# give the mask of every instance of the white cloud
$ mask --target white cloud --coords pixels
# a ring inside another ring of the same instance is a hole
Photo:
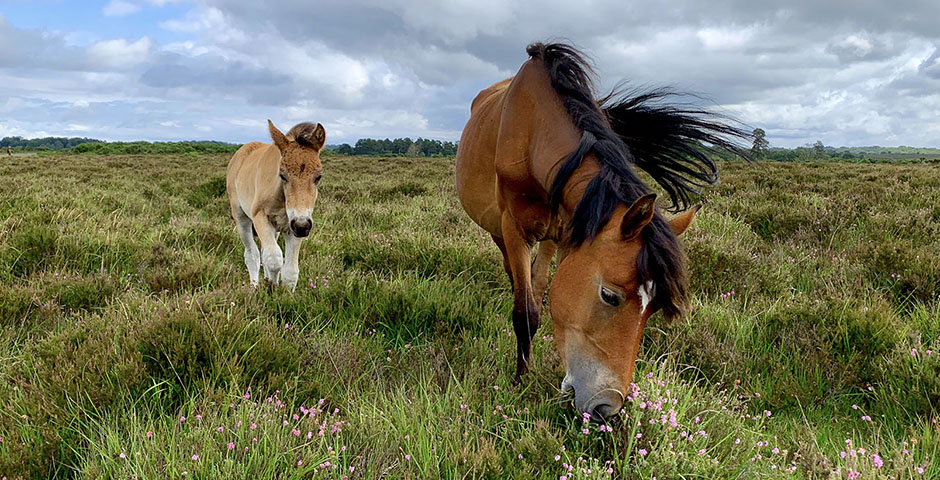
[[[105,16],[123,16],[135,13],[141,10],[141,6],[140,5],[122,0],[110,0],[108,4],[103,7],[102,12]]]
[[[122,70],[134,67],[147,61],[149,56],[153,41],[146,36],[132,43],[124,39],[103,40],[92,45],[88,48],[89,57],[96,65],[115,70]]]
[[[729,50],[740,49],[751,44],[756,32],[756,27],[751,26],[742,28],[732,25],[732,26],[716,28],[705,28],[697,30],[696,35],[704,46],[706,50]]]

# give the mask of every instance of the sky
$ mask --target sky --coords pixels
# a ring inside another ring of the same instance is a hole
[[[634,87],[666,87],[695,94],[699,105],[737,118],[749,129],[764,128],[771,146],[794,147],[821,141],[828,146],[940,146],[940,1],[794,0],[777,5],[749,0],[460,0],[436,2],[417,0],[279,0],[121,0],[87,1],[0,0],[0,137],[84,136],[108,140],[215,140],[238,143],[267,139],[266,119],[272,119],[283,131],[304,120],[323,123],[329,144],[353,143],[359,138],[417,137],[458,140],[473,98],[482,88],[514,74],[526,59],[525,46],[534,41],[564,40],[579,47],[593,58],[600,90],[609,90],[624,80]]]

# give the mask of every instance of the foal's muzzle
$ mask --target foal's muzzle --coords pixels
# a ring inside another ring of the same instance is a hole
[[[312,226],[312,220],[309,218],[304,218],[300,219],[294,219],[290,221],[290,227],[292,232],[295,237],[302,238],[308,236],[311,230]]]

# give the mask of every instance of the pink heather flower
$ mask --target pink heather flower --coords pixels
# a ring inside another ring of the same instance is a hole
[[[243,422],[242,421],[238,421],[236,424],[236,428],[240,428],[243,424]]]
[[[285,329],[289,329],[290,328],[290,324],[289,323],[285,323],[284,327]]]
[[[740,438],[736,438],[734,444],[736,444],[736,445],[741,443],[741,439]]]
[[[706,450],[704,449],[702,449],[697,452],[699,456],[704,455],[706,452]]]
[[[219,433],[223,433],[224,431],[224,427],[221,426],[217,428],[217,430]]]
[[[302,460],[298,460],[296,464],[298,467],[301,466],[302,466],[303,462]]]
[[[233,442],[229,442],[227,445],[228,450],[230,450],[230,451],[235,449],[235,443]]]
[[[152,438],[154,434],[153,431],[147,431],[146,433],[146,437],[149,439],[151,439]]]
[[[181,423],[186,421],[186,417],[185,416],[181,416],[179,421],[181,422]]]
[[[916,356],[916,353],[917,355],[916,349],[912,349],[910,355],[912,356]]]
[[[120,458],[122,459],[126,459],[126,454],[123,452],[122,451],[119,455]]]
[[[883,465],[883,461],[878,454],[873,454],[872,457],[873,462],[876,468],[881,468]]]
[[[582,430],[582,434],[587,435],[589,433],[589,429],[585,428],[583,429]]]
[[[868,422],[872,421],[871,417],[867,415],[865,415],[860,418],[864,421],[868,421]]]
[[[916,470],[918,474],[924,474],[924,468],[922,467],[918,467],[914,470]]]
[[[411,459],[411,456],[408,454],[405,455],[405,460],[408,461],[412,460]]]
[[[250,429],[254,430],[255,429],[257,428],[257,424],[253,423],[250,425]]]
[[[635,437],[638,439],[642,438],[642,433],[637,433]]]
[[[768,417],[772,416],[772,415],[771,411],[767,410],[765,410],[764,413],[765,416]]]
[[[494,385],[493,388],[494,390],[498,390],[499,388],[499,386],[498,385]]]
[[[640,449],[638,452],[640,455],[645,457],[648,453],[649,452],[645,449]]]
[[[849,479],[853,479],[858,477],[859,476],[859,472],[853,471],[849,471],[848,476]]]
[[[778,454],[779,452],[779,448],[776,447],[772,449],[772,453],[774,454]]]
[[[300,431],[296,429],[292,429],[291,433],[292,433],[293,436],[300,436],[301,432]]]
[[[197,454],[195,454],[191,457],[193,461],[198,461],[199,457],[199,455]]]
[[[202,416],[200,415],[196,415],[195,418],[197,420],[201,420],[202,418]]]
[[[854,410],[858,410],[858,405],[854,404],[850,407]]]
[[[559,461],[561,457],[559,456],[561,455],[556,455],[554,458],[555,461]]]

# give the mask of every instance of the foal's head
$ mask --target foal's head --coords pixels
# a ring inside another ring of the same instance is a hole
[[[285,197],[285,205],[291,232],[295,237],[307,237],[312,227],[311,213],[318,195],[318,184],[322,176],[322,166],[319,154],[325,142],[325,130],[322,125],[305,122],[296,125],[285,135],[276,128],[269,119],[268,123],[271,136],[281,155],[279,170],[279,175]]]
[[[550,304],[558,350],[567,372],[561,387],[564,392],[574,392],[576,409],[590,414],[595,421],[601,421],[619,411],[626,395],[630,393],[630,384],[644,326],[648,318],[658,309],[674,309],[676,305],[663,305],[671,285],[657,285],[647,272],[640,272],[646,262],[643,256],[663,254],[664,250],[646,251],[649,235],[644,235],[644,229],[653,228],[655,194],[649,194],[636,200],[632,205],[616,207],[611,218],[594,238],[572,248],[558,267],[550,288]],[[669,229],[673,239],[687,228],[695,213],[694,209],[667,222],[663,221],[662,228]],[[681,277],[668,280],[686,282],[683,269]]]

